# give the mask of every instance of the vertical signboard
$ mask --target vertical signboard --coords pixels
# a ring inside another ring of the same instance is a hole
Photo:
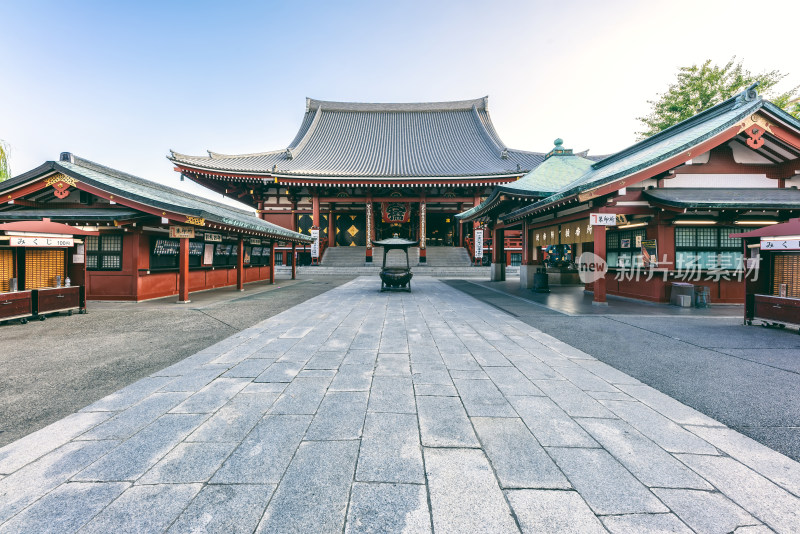
[[[311,244],[311,257],[315,259],[319,257],[319,229],[311,229],[310,234],[313,240]]]
[[[641,239],[641,246],[642,264],[644,268],[657,267],[657,243],[655,239],[645,240],[647,239]]]
[[[475,258],[477,259],[483,257],[483,253],[484,243],[483,244],[484,231],[481,229],[476,229],[474,234],[475,252]]]

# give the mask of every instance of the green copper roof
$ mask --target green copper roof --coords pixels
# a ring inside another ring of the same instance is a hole
[[[240,229],[253,231],[276,239],[307,243],[312,242],[311,238],[263,220],[257,217],[254,212],[230,206],[132,175],[75,156],[69,153],[62,153],[60,161],[49,161],[26,173],[0,183],[0,192],[13,189],[25,183],[36,180],[53,171],[59,172],[123,199],[127,199],[151,207],[183,215],[202,218],[209,222],[222,224]]]
[[[717,105],[602,160],[594,164],[580,177],[559,189],[555,194],[501,217],[505,221],[516,220],[528,214],[545,208],[559,201],[616,181],[658,164],[687,150],[717,135],[762,108],[796,127],[800,127],[800,122],[770,103],[763,100],[752,87]]]
[[[560,138],[555,140],[553,149],[546,155],[546,159],[537,167],[516,181],[508,184],[496,186],[488,198],[480,204],[456,216],[459,220],[468,221],[484,215],[502,202],[499,197],[504,193],[514,196],[519,196],[541,198],[549,196],[585,173],[595,162],[579,155],[574,155],[571,149],[566,149],[562,147],[563,142]]]

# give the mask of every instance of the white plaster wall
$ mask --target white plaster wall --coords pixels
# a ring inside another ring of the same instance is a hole
[[[664,188],[670,188],[687,187],[702,188],[777,188],[777,180],[771,179],[762,174],[699,174],[695,175],[689,174],[681,174],[664,181]]]

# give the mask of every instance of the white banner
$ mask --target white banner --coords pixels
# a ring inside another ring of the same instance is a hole
[[[590,219],[591,225],[615,226],[617,223],[617,215],[610,213],[590,213]]]
[[[37,237],[33,236],[29,237],[24,237],[12,236],[10,239],[10,246],[27,247],[71,247],[75,244],[73,238],[69,237],[60,237],[56,238],[48,237]]]
[[[314,241],[311,244],[311,258],[319,258],[319,235],[320,231],[317,229],[310,230],[310,234]]]
[[[783,239],[769,238],[767,239],[763,238],[760,242],[760,248],[763,250],[775,250],[779,251],[786,250],[796,250],[800,249],[800,239]]]
[[[475,252],[475,258],[482,258],[483,256],[484,240],[483,242],[484,232],[482,229],[476,229],[474,234]]]

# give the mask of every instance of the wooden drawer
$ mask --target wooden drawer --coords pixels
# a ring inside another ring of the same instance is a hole
[[[33,290],[34,294],[34,312],[38,314],[47,313],[62,310],[74,309],[80,307],[80,287],[75,286],[73,287],[67,287],[47,289],[41,289]]]
[[[759,319],[763,319],[787,323],[800,324],[800,299],[777,297],[765,295],[755,295],[755,317]]]
[[[31,291],[21,291],[23,292],[4,293],[0,293],[0,320],[4,320],[12,318],[26,317],[32,315],[32,306]]]

